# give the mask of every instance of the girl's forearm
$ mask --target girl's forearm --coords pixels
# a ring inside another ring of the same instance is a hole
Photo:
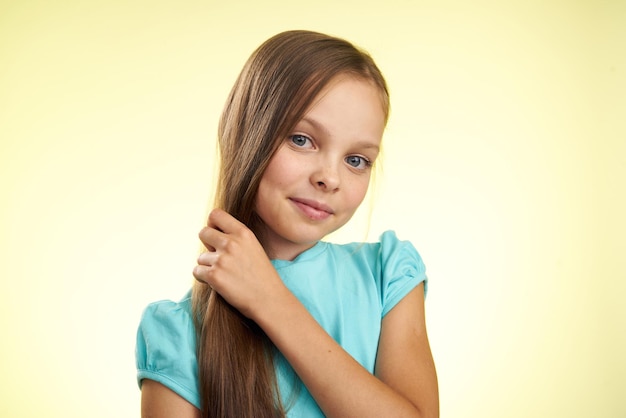
[[[294,369],[327,417],[379,417],[383,416],[404,417],[421,417],[417,407],[366,370],[326,333],[293,294],[286,290],[275,303],[267,303],[262,312],[255,316],[255,320],[285,357]]]

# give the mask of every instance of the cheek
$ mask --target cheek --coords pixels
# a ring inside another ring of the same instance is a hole
[[[259,187],[259,191],[262,192],[268,193],[276,189],[276,187],[280,185],[281,181],[281,173],[278,165],[272,165],[270,164],[267,168],[262,177]]]
[[[353,182],[348,188],[348,200],[351,206],[353,206],[355,210],[361,204],[364,199],[368,189],[369,183],[369,179],[365,180]]]
[[[264,173],[261,179],[257,193],[256,203],[257,211],[264,208],[267,210],[278,204],[285,195],[289,193],[294,176],[293,167],[293,162],[283,156],[280,152],[271,160]]]
[[[282,186],[288,184],[288,180],[294,176],[298,167],[297,161],[293,158],[288,158],[284,149],[280,149],[271,160],[264,173],[261,181],[274,186]]]

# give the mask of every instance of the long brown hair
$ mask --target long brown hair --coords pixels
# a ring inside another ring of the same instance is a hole
[[[382,106],[387,116],[389,108],[388,92],[384,78],[370,56],[345,40],[310,31],[287,31],[274,36],[261,45],[249,58],[230,93],[221,117],[218,132],[221,162],[214,206],[222,208],[258,234],[262,222],[254,212],[255,200],[260,180],[271,158],[318,94],[330,80],[340,74],[350,74],[373,83],[380,90]],[[192,304],[197,334],[198,376],[203,418],[264,418],[285,417],[285,412],[280,397],[273,364],[274,349],[273,344],[256,324],[242,315],[207,285],[195,282],[192,292]]]

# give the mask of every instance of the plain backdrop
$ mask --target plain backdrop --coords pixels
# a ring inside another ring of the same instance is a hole
[[[371,194],[351,225],[328,239],[340,242],[375,238],[387,228],[412,241],[426,262],[430,285],[426,308],[429,332],[439,375],[442,418],[624,417],[626,378],[625,246],[626,181],[626,3],[622,1],[427,1],[423,0],[353,1],[63,1],[0,1],[0,417],[137,417],[140,395],[135,378],[134,351],[136,327],[145,304],[158,299],[180,299],[189,287],[199,245],[197,235],[208,209],[213,185],[216,123],[227,94],[248,54],[269,36],[287,29],[311,29],[344,37],[370,51],[387,77],[391,89],[392,113],[384,141],[384,160]]]

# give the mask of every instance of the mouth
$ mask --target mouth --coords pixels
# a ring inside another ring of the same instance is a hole
[[[321,220],[325,219],[334,214],[334,211],[328,206],[322,203],[313,200],[297,198],[290,198],[289,200],[305,215],[309,218],[313,220]]]

